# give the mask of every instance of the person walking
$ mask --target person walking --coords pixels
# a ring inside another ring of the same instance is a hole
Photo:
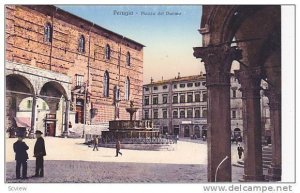
[[[119,153],[122,157],[122,153],[120,152],[121,146],[121,144],[119,140],[117,140],[116,145],[116,156],[114,157],[118,157],[118,155]]]
[[[98,152],[98,136],[94,136],[93,139],[94,137],[93,142],[93,146],[94,144],[93,151],[95,151],[95,148]]]
[[[44,140],[42,136],[43,133],[41,131],[37,130],[36,131],[35,133],[37,138],[34,148],[34,157],[36,157],[36,168],[35,175],[32,177],[44,177],[44,158],[42,157],[46,156],[45,144]]]
[[[242,148],[240,144],[239,143],[237,148],[238,154],[240,160],[244,151],[243,146]]]
[[[13,148],[15,153],[16,167],[16,177],[17,179],[21,179],[20,171],[22,166],[22,179],[27,179],[27,161],[29,158],[27,152],[27,151],[29,148],[25,142],[23,142],[24,134],[18,133],[17,136],[18,136],[18,140],[13,144]]]

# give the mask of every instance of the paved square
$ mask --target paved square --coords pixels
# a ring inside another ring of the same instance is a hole
[[[92,148],[82,144],[83,139],[68,139],[45,137],[47,155],[45,158],[45,178],[30,178],[26,180],[15,180],[15,167],[14,154],[12,149],[12,145],[16,139],[6,139],[6,180],[9,184],[11,182],[38,183],[42,182],[57,183],[75,182],[82,183],[194,183],[207,182],[207,147],[205,142],[199,141],[179,141],[175,151],[142,151],[121,149],[123,156],[115,157],[115,149],[111,148],[99,148],[99,151],[92,151]],[[30,158],[28,162],[28,176],[34,175],[35,162],[33,156],[33,149],[35,140],[31,139],[24,139],[30,148],[28,152]],[[243,172],[242,168],[232,167],[233,177],[233,181],[238,181],[242,176]],[[232,148],[233,152],[232,157],[233,162],[236,162],[237,156],[235,151],[236,147],[234,144]]]

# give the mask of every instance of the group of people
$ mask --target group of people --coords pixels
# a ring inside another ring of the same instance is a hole
[[[98,147],[99,141],[98,136],[94,136],[93,139],[93,151],[97,150],[98,152]],[[122,153],[120,152],[121,146],[120,140],[116,140],[116,147],[115,145],[116,149],[116,156],[114,157],[118,157],[119,153],[122,157]]]
[[[27,179],[27,160],[29,159],[27,151],[29,149],[28,145],[22,140],[25,138],[25,134],[20,132],[21,133],[17,133],[18,140],[13,144],[13,149],[15,153],[16,167],[16,178],[19,179]],[[34,148],[34,153],[33,157],[37,158],[36,159],[36,164],[35,175],[31,177],[44,177],[44,158],[42,157],[46,156],[45,144],[44,140],[42,136],[42,132],[38,130],[37,129],[35,133],[36,137],[36,142]],[[22,169],[22,178],[21,175],[21,167]]]

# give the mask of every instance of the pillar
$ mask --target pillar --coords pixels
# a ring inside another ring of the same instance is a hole
[[[29,133],[29,138],[33,138],[34,136],[35,129],[36,117],[36,101],[37,99],[35,95],[33,97],[32,103],[31,118],[31,129]]]
[[[281,96],[280,92],[276,92],[274,88],[271,87],[273,86],[269,86],[269,88],[265,93],[269,100],[270,113],[271,125],[271,131],[272,151],[272,159],[271,166],[268,170],[268,177],[267,175],[268,180],[273,181],[280,181],[281,179],[281,127]]]
[[[69,112],[70,104],[70,100],[66,100],[65,113],[65,118],[64,116],[65,120],[64,119],[65,123],[64,129],[63,133],[63,136],[66,137],[68,136],[69,119]]]
[[[229,47],[226,45],[222,46],[214,46],[194,48],[194,57],[201,58],[205,65],[206,73],[206,83],[208,92],[207,111],[207,129],[208,157],[208,181],[212,182],[216,181],[221,182],[229,182],[232,180],[231,161],[231,145],[230,141],[231,131],[230,124],[231,126],[230,113],[230,72],[232,61],[241,58],[241,51],[236,47]],[[215,176],[218,166],[222,162],[218,170],[217,177]]]
[[[245,144],[244,153],[244,175],[242,180],[247,181],[263,181],[264,179],[263,175],[262,158],[262,140],[261,117],[260,98],[260,94],[261,86],[260,88],[261,80],[261,68],[254,68],[252,69],[247,69],[243,71],[237,71],[236,75],[238,79],[241,84],[242,97],[243,105],[243,117],[244,139],[244,146]]]

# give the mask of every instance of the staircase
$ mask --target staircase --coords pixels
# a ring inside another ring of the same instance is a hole
[[[264,168],[269,168],[271,166],[272,158],[272,145],[270,144],[266,146],[263,146],[262,151],[263,169]]]

